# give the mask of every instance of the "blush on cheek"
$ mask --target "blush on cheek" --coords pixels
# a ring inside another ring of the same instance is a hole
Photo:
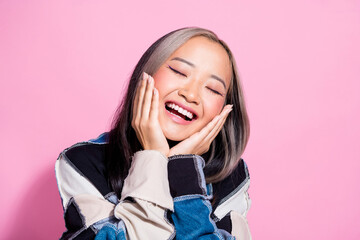
[[[204,108],[204,111],[207,111],[204,114],[206,115],[209,121],[209,122],[216,116],[220,114],[223,108],[224,101],[209,101]]]
[[[216,110],[217,114],[216,115],[220,114],[222,112],[224,105],[224,101],[216,101],[218,102],[214,103],[214,108],[218,109]]]
[[[155,87],[160,88],[162,86],[168,86],[172,81],[171,82],[172,77],[168,69],[164,68],[165,67],[160,67],[160,69],[153,75]]]

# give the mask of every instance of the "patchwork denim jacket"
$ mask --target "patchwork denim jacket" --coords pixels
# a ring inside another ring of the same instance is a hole
[[[242,160],[232,174],[220,182],[213,184],[206,184],[203,170],[205,162],[201,156],[195,155],[178,155],[167,158],[157,151],[146,150],[135,153],[129,173],[124,182],[121,199],[118,199],[108,182],[104,160],[107,141],[107,132],[96,139],[76,144],[64,150],[56,161],[55,170],[58,186],[64,210],[64,217],[67,230],[62,234],[61,239],[112,239],[116,240],[177,239],[185,240],[190,239],[251,239],[246,216],[251,204],[247,191],[251,182],[245,162]]]

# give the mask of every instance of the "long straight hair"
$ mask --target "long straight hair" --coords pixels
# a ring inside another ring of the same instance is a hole
[[[106,166],[110,183],[113,189],[120,199],[123,181],[127,175],[131,164],[133,154],[142,149],[135,132],[131,125],[133,104],[137,86],[141,78],[143,71],[153,76],[159,68],[171,55],[175,51],[190,39],[194,37],[201,36],[220,44],[227,51],[232,68],[232,76],[230,86],[226,97],[225,104],[233,104],[233,110],[229,115],[222,129],[218,135],[213,141],[207,154],[209,156],[204,170],[207,182],[217,182],[223,179],[229,175],[239,162],[248,141],[250,131],[248,115],[246,109],[242,88],[235,60],[232,53],[226,43],[218,38],[216,34],[211,31],[201,28],[192,27],[188,28],[184,28],[173,31],[163,36],[150,46],[142,56],[136,66],[131,76],[126,94],[116,112],[111,130],[109,134],[109,141],[106,159]]]

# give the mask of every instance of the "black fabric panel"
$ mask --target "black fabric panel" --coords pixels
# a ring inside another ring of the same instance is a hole
[[[72,201],[68,206],[68,208],[66,209],[64,217],[67,230],[68,231],[64,232],[60,239],[63,240],[71,238],[77,232],[81,229],[85,227],[85,226],[82,219],[75,202]],[[75,239],[78,240],[87,240],[94,239],[96,234],[94,232],[91,228],[88,228],[81,232]]]
[[[230,214],[227,215],[218,222],[216,222],[216,226],[220,229],[223,229],[230,233],[231,233],[232,229],[232,224],[230,216]]]
[[[83,231],[78,235],[73,239],[75,240],[91,240],[95,239],[96,234],[95,233],[91,228],[89,228]],[[74,234],[75,233],[71,232],[67,231],[68,232],[64,232],[60,239],[61,240],[66,240],[71,238]]]
[[[212,202],[213,208],[213,210],[215,210],[221,200],[228,195],[238,187],[246,178],[246,172],[245,167],[246,167],[244,162],[242,158],[238,165],[230,175],[223,180],[219,182],[215,183],[213,183],[213,194],[214,198]]]
[[[172,197],[175,197],[192,194],[202,194],[202,195],[206,194],[200,184],[201,181],[200,176],[197,171],[195,165],[195,161],[194,156],[190,155],[185,157],[182,154],[180,158],[176,156],[169,158],[168,167],[168,175],[170,190]]]
[[[87,229],[83,231],[78,235],[74,238],[72,239],[77,240],[91,240],[95,239],[96,233],[90,228]],[[67,232],[69,231],[65,232],[64,232],[60,239],[61,240],[66,240],[71,238],[74,234],[73,232]]]
[[[66,240],[70,238],[70,237],[74,234],[68,231],[67,231],[63,233],[59,240]]]
[[[167,221],[173,225],[174,225],[174,223],[172,217],[172,212],[170,210],[166,210],[166,215],[165,215],[167,220],[169,220]]]
[[[71,200],[71,201],[66,210],[64,215],[65,223],[66,227],[69,232],[75,232],[82,228],[84,225],[83,219],[82,218],[75,203]]]
[[[65,154],[72,164],[95,186],[100,192],[104,196],[112,191],[109,183],[107,179],[105,163],[105,152],[106,144],[93,144],[89,143],[89,144],[77,146],[69,149]]]

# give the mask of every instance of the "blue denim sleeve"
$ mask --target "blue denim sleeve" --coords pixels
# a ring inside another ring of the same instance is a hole
[[[224,230],[218,228],[211,217],[212,207],[210,201],[209,201],[211,197],[207,194],[205,178],[203,170],[205,163],[202,157],[197,155],[177,155],[169,158],[168,169],[170,190],[171,194],[174,199],[174,211],[171,215],[176,231],[176,239],[188,240],[186,239],[214,240],[227,239],[225,240],[236,239]]]
[[[95,240],[126,240],[126,230],[124,225],[123,228],[117,228],[113,225],[109,224],[102,227],[100,231],[97,234],[95,238]]]

